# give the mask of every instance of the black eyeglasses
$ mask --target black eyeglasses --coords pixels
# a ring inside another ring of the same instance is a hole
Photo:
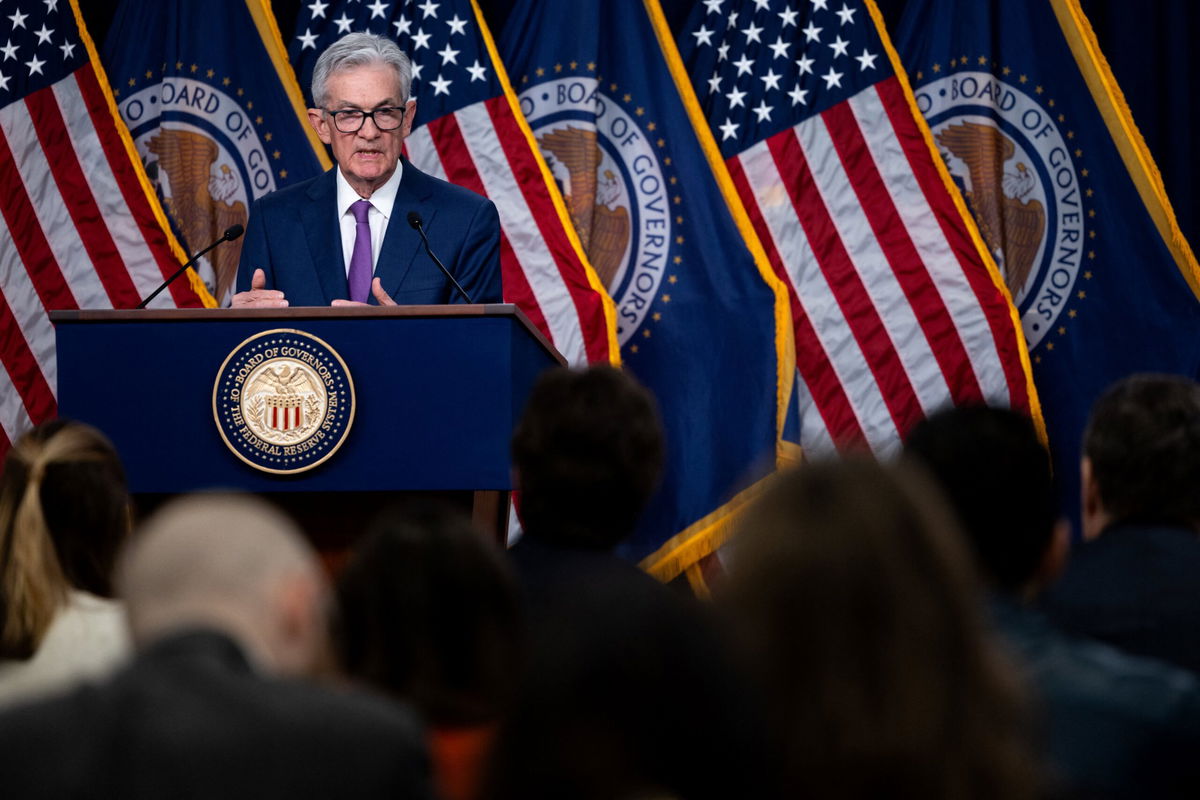
[[[407,108],[401,107],[381,107],[371,111],[366,111],[354,109],[338,110],[324,109],[327,114],[333,118],[336,129],[344,133],[357,133],[362,127],[368,118],[372,119],[376,127],[381,131],[390,131],[399,128],[402,122]]]

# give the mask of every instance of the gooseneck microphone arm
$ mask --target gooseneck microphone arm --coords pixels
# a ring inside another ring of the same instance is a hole
[[[424,245],[425,250],[431,259],[436,264],[466,301],[469,305],[474,301],[437,257],[432,250],[423,227],[423,222],[419,213],[411,210],[407,215],[407,220],[410,226],[418,232]]]
[[[226,229],[222,236],[205,248],[194,255],[152,293],[137,305],[135,309],[143,309],[159,294],[181,275],[202,256],[210,251],[223,242],[232,241],[240,237],[244,231],[244,227],[238,223]]]

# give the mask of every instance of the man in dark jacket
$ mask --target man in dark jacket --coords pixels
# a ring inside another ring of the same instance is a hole
[[[1068,550],[1068,529],[1058,517],[1049,459],[1029,419],[1010,411],[976,408],[945,411],[917,425],[905,445],[905,456],[930,471],[957,512],[982,574],[993,590],[990,607],[995,625],[1022,667],[1033,697],[1045,749],[1054,777],[1071,797],[1200,797],[1200,771],[1193,753],[1200,751],[1200,683],[1191,674],[1158,661],[1130,656],[1102,643],[1072,637],[1060,631],[1028,604],[1058,575]]]
[[[427,767],[418,725],[408,711],[385,700],[324,689],[297,680],[314,666],[324,646],[326,585],[312,551],[285,517],[253,499],[209,496],[178,500],[154,517],[123,558],[117,584],[125,600],[138,653],[133,662],[107,682],[0,714],[0,785],[10,797],[174,798],[429,797]]]
[[[1200,385],[1184,377],[1138,374],[1111,387],[1095,405],[1085,433],[1082,466],[1084,545],[1078,549],[1061,580],[1046,597],[1045,607],[1052,620],[1065,630],[1102,640],[1128,652],[1160,658],[1200,674]]]

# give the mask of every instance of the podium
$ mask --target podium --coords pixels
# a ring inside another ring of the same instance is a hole
[[[112,439],[124,462],[130,487],[143,508],[180,492],[224,488],[264,494],[293,511],[318,539],[385,504],[398,492],[466,494],[476,523],[502,536],[510,484],[509,438],[538,373],[565,360],[513,304],[226,310],[52,311],[56,328],[59,414],[96,426]]]

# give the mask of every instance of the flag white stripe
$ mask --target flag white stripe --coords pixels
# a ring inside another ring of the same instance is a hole
[[[502,227],[514,251],[549,328],[554,345],[571,364],[587,363],[587,356],[581,322],[571,294],[565,287],[555,259],[546,244],[534,215],[528,205],[497,135],[493,123],[484,103],[480,101],[455,112],[461,133],[489,197],[497,205]]]
[[[0,289],[6,299],[12,314],[29,347],[34,359],[53,391],[56,391],[56,369],[54,328],[25,266],[21,260],[15,246],[0,248]],[[0,240],[12,241],[12,236],[5,219],[0,215]]]
[[[428,125],[422,125],[411,132],[405,143],[407,148],[409,159],[418,169],[442,180],[448,180],[429,130]]]
[[[34,426],[23,403],[19,392],[8,370],[6,364],[0,371],[0,424],[10,443],[15,442],[19,436]]]
[[[797,398],[801,414],[800,419],[800,446],[807,454],[819,456],[833,455],[837,453],[837,447],[825,424],[822,416],[817,412],[811,392],[801,373],[797,369],[796,376]]]
[[[796,126],[796,134],[809,166],[817,192],[821,197],[834,226],[897,353],[923,411],[927,415],[943,407],[951,399],[950,389],[921,326],[873,231],[822,117],[814,116]]]
[[[953,252],[920,186],[891,124],[877,90],[873,88],[851,97],[850,104],[873,159],[899,215],[948,310],[952,322],[965,348],[986,401],[1007,406],[1010,401],[1010,391],[990,327],[963,269]]]
[[[817,261],[797,217],[766,142],[762,141],[745,150],[737,157],[799,301],[812,325],[868,443],[872,445],[899,436],[880,389]],[[817,413],[811,405],[801,409],[804,418]]]
[[[111,308],[111,302],[100,281],[53,176],[29,118],[27,105],[14,102],[0,111],[0,126],[13,154],[15,165],[31,201],[34,213],[75,300],[79,308]]]
[[[115,245],[140,297],[149,295],[163,280],[162,272],[143,236],[130,214],[120,187],[99,138],[76,79],[69,78],[54,85],[54,94],[65,122],[69,136],[85,178]],[[175,303],[169,292],[163,292],[151,302],[150,307],[175,308]]]

